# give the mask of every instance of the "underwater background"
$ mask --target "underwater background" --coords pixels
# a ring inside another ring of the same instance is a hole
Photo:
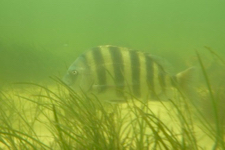
[[[195,50],[205,50],[203,46],[209,46],[224,56],[225,22],[224,11],[225,2],[220,0],[212,1],[207,0],[185,1],[171,0],[167,1],[163,0],[158,1],[150,0],[128,0],[101,0],[89,1],[91,0],[79,1],[75,0],[55,1],[29,1],[25,0],[15,1],[0,0],[0,71],[1,69],[0,79],[1,85],[5,82],[30,80],[28,81],[36,81],[48,80],[48,76],[58,74],[63,76],[67,68],[81,53],[90,48],[100,45],[110,44],[111,45],[122,46],[149,52],[152,54],[162,57],[169,61],[177,71],[184,70],[187,66],[186,61],[195,54]]]
[[[225,43],[225,1],[221,0],[212,1],[208,0],[183,1],[173,0],[66,0],[41,0],[37,1],[21,0],[0,0],[0,7],[0,145],[0,149],[119,149],[225,149],[225,115],[224,111],[225,107]],[[171,64],[171,73],[175,74],[192,66],[196,66],[196,79],[192,80],[195,84],[191,84],[196,92],[194,100],[190,102],[180,95],[168,102],[151,102],[147,104],[132,102],[128,104],[115,105],[106,107],[95,100],[88,98],[85,94],[81,97],[60,81],[71,63],[85,51],[98,45],[110,45],[121,46],[150,53],[164,59]],[[112,106],[114,111],[110,110]]]

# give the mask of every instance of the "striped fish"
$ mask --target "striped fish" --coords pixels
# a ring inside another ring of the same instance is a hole
[[[63,80],[67,85],[72,87],[77,92],[81,91],[87,93],[92,93],[96,95],[100,99],[110,101],[123,101],[131,98],[150,99],[159,99],[163,96],[167,96],[171,88],[176,88],[179,86],[186,87],[189,76],[190,77],[192,69],[188,69],[176,75],[171,75],[167,73],[163,64],[159,60],[148,53],[143,52],[129,49],[124,47],[120,47],[108,45],[104,45],[93,48],[80,55],[75,61],[69,68]]]

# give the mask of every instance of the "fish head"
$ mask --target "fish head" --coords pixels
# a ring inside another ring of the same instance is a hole
[[[63,78],[63,82],[69,86],[75,91],[77,92],[81,90],[85,92],[90,88],[91,82],[88,82],[91,80],[87,80],[89,77],[88,73],[87,75],[88,68],[86,64],[84,62],[82,58],[78,58],[75,62],[71,64],[71,65],[68,69],[66,74]]]

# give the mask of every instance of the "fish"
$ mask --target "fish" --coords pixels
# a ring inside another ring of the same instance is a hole
[[[165,63],[158,57],[154,56],[149,53],[137,50],[130,49],[126,47],[122,47],[110,45],[102,45],[90,49],[81,54],[69,67],[66,74],[63,78],[63,82],[67,85],[71,87],[75,92],[81,92],[89,95],[93,95],[97,96],[101,100],[105,101],[118,102],[123,102],[133,98],[137,99],[150,100],[158,100],[164,97],[169,97],[171,89],[182,89],[186,90],[186,87],[188,87],[189,80],[192,76],[193,68],[189,68],[177,74],[172,75],[167,71]]]

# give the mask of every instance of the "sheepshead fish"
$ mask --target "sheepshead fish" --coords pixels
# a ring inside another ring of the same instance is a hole
[[[83,92],[87,94],[94,94],[101,100],[116,102],[121,102],[128,99],[133,98],[146,99],[144,100],[153,99],[159,99],[162,97],[169,97],[170,90],[179,88],[184,89],[188,84],[188,80],[192,73],[192,68],[186,70],[175,75],[172,75],[167,72],[163,63],[157,58],[153,56],[148,53],[129,49],[124,47],[120,47],[108,45],[103,45],[91,49],[80,55],[75,61],[69,68],[66,74],[62,80],[75,91],[78,92]]]

